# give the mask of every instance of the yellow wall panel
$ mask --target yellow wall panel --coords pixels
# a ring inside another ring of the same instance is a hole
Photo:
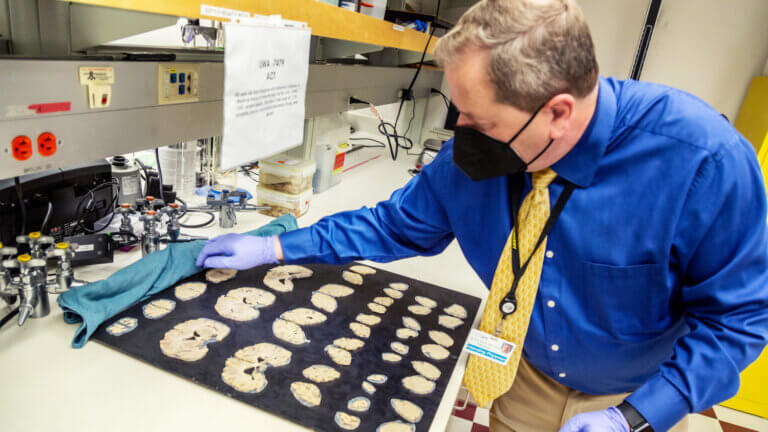
[[[762,144],[768,135],[768,76],[760,76],[754,78],[747,93],[734,126],[752,143],[758,153],[762,153]],[[760,158],[762,165],[765,159]]]
[[[738,394],[732,399],[723,403],[721,405],[768,419],[768,349],[766,349],[758,360],[747,368],[742,374],[741,379],[741,386]]]

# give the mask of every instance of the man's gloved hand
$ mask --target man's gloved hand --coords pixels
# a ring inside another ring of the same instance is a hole
[[[560,430],[560,432],[630,432],[629,426],[623,414],[615,407],[611,407],[607,410],[590,412],[577,415],[570,419]]]
[[[276,236],[263,237],[231,233],[213,238],[206,243],[196,259],[197,267],[216,268],[224,268],[242,270],[269,263],[274,264],[279,263],[275,250]]]

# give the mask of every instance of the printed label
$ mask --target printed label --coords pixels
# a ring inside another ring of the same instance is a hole
[[[94,251],[95,247],[93,244],[88,244],[84,245],[78,245],[76,249],[75,250],[76,253],[83,252],[89,252]]]
[[[114,68],[112,67],[102,66],[104,67],[79,67],[79,74],[81,85],[100,84],[114,84]]]
[[[507,364],[516,347],[513,343],[476,329],[472,329],[463,350],[471,354],[503,365]]]

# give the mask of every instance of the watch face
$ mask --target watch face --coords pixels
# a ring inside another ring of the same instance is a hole
[[[618,405],[617,408],[625,418],[630,427],[631,432],[638,432],[643,431],[648,432],[652,431],[649,424],[639,412],[631,405],[625,401]]]

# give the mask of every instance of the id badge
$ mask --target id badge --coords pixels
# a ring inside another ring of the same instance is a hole
[[[515,344],[500,338],[476,329],[472,329],[462,350],[474,355],[503,365],[506,365],[514,352],[516,348]]]

